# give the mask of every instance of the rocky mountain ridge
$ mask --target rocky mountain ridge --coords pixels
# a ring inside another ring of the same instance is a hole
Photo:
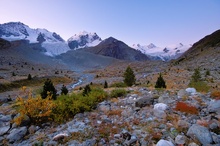
[[[133,61],[140,61],[149,60],[149,58],[145,55],[143,54],[139,51],[137,51],[132,48],[131,48],[123,42],[116,39],[112,37],[110,37],[104,40],[96,46],[83,49],[85,50],[83,51],[87,51],[92,53],[101,55],[106,56],[112,57],[117,59]]]
[[[157,58],[162,60],[164,61],[168,61],[173,59],[177,59],[179,57],[192,46],[190,45],[184,45],[181,43],[180,43],[176,45],[174,45],[168,46],[164,48],[158,47],[155,45],[151,43],[152,44],[147,45],[133,44],[132,47],[137,50],[139,50],[144,54],[154,57],[158,57]]]

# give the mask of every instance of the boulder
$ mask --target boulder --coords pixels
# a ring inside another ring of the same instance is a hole
[[[220,100],[214,100],[210,102],[208,106],[208,111],[211,112],[215,112],[220,113]]]
[[[172,142],[165,140],[162,139],[158,141],[156,145],[157,146],[174,146],[174,144]]]
[[[163,110],[159,110],[155,109],[153,111],[154,116],[158,118],[165,119],[166,118],[166,114]]]
[[[8,122],[12,120],[12,119],[11,115],[4,115],[0,114],[0,121],[4,122]]]
[[[179,90],[177,94],[178,98],[182,98],[189,95],[187,91],[186,93],[186,90],[182,89],[180,90]]]
[[[98,106],[98,110],[101,112],[106,112],[110,110],[111,110],[111,104],[107,102],[103,101],[105,102],[100,103]]]
[[[175,143],[180,145],[183,144],[181,145],[185,144],[186,140],[186,137],[183,135],[177,135],[175,139]]]
[[[168,107],[166,104],[162,103],[158,103],[154,105],[154,109],[156,110],[160,110],[165,111]]]
[[[148,106],[153,104],[154,100],[152,96],[147,96],[143,97],[139,99],[135,102],[135,106],[138,107],[142,108],[143,107]]]
[[[201,144],[206,145],[212,143],[213,141],[210,131],[205,127],[195,124],[193,124],[189,129],[187,132],[187,136],[189,136],[193,138],[196,138]]]
[[[194,88],[187,88],[185,91],[190,94],[191,94],[191,95],[196,93],[196,89]]]
[[[163,95],[158,98],[158,102],[160,103],[169,104],[173,102],[174,100],[167,94],[165,94]]]
[[[10,122],[4,122],[0,121],[0,136],[4,135],[10,128]]]
[[[17,128],[10,131],[10,134],[5,138],[10,142],[8,143],[13,143],[20,140],[24,137],[27,132],[27,127],[19,127],[21,128]]]

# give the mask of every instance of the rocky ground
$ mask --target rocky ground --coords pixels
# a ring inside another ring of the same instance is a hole
[[[51,123],[46,123],[41,126],[30,125],[30,122],[27,117],[19,127],[11,122],[16,115],[10,111],[11,107],[11,103],[5,103],[0,106],[1,110],[0,117],[0,145],[14,145],[18,146],[31,145],[61,145],[84,146],[109,145],[113,146],[122,145],[128,146],[133,145],[152,146],[150,145],[163,146],[198,146],[202,145],[207,146],[220,146],[220,100],[213,100],[210,94],[211,93],[203,94],[196,92],[194,88],[189,88],[176,91],[172,90],[150,90],[149,88],[137,87],[126,88],[129,93],[124,97],[112,98],[99,103],[96,109],[90,112],[81,113],[76,115],[66,123],[59,125]],[[178,104],[183,102],[187,104],[177,107]]]

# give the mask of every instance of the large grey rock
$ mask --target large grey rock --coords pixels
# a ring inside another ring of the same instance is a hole
[[[4,135],[10,128],[10,122],[4,122],[0,121],[0,136]]]
[[[135,104],[136,107],[140,107],[140,108],[144,107],[148,105],[152,105],[154,101],[153,97],[151,96],[146,96],[144,97],[143,97],[136,101]]]
[[[209,112],[216,112],[220,113],[220,100],[214,100],[212,101],[211,101],[208,107]]]
[[[160,103],[169,104],[173,102],[174,100],[167,94],[163,94],[165,95],[161,95],[158,99],[159,104]]]
[[[187,132],[187,136],[193,137],[197,139],[201,144],[206,145],[212,143],[213,141],[210,131],[205,127],[195,124],[193,124],[189,129]]]
[[[178,98],[182,98],[188,96],[188,91],[187,93],[185,89],[180,89],[182,90],[179,90],[177,94]]]
[[[111,110],[111,104],[107,102],[103,101],[105,102],[100,103],[98,106],[98,110],[102,112],[106,112],[110,110]]]
[[[11,115],[4,115],[0,114],[0,121],[4,122],[8,122],[12,120]]]
[[[186,138],[184,135],[177,135],[175,139],[175,143],[178,144],[185,144]]]
[[[11,130],[9,135],[6,137],[9,142],[9,143],[13,143],[17,141],[22,139],[25,135],[27,132],[27,127],[21,127],[19,128],[18,128]]]
[[[154,109],[153,112],[154,116],[158,118],[165,119],[166,117],[166,113],[162,110]]]
[[[175,145],[171,142],[166,140],[160,139],[162,140],[158,141],[159,142],[155,145],[158,146],[173,146]]]

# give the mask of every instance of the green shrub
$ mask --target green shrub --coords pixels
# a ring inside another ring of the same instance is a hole
[[[127,93],[128,92],[124,89],[115,89],[111,91],[110,96],[111,98],[115,98],[125,96]]]
[[[80,93],[78,94],[64,95],[64,94],[58,97],[59,98],[55,101],[56,107],[53,111],[53,115],[54,121],[58,122],[62,122],[74,117],[77,113],[85,112],[86,111],[90,111],[95,108],[98,103],[106,99],[107,97],[107,93],[103,90],[99,88],[94,88],[86,95],[88,96],[84,96]]]
[[[110,86],[112,87],[116,87],[120,88],[121,86],[121,88],[126,87],[128,86],[123,82],[117,82],[115,83],[114,83]]]
[[[210,88],[207,84],[207,83],[203,81],[199,81],[197,82],[191,81],[188,86],[190,87],[194,87],[198,92],[208,92]]]

